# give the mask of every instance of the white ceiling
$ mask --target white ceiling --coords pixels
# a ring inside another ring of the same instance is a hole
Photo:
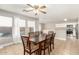
[[[79,15],[79,5],[77,4],[48,4],[46,5],[47,7],[47,14],[44,14],[40,13],[39,16],[40,22],[44,23],[51,22],[51,23],[54,22],[52,23],[59,22],[64,22],[64,19],[67,18],[69,23],[69,21],[73,21],[72,22],[76,21],[76,19]],[[27,13],[22,11],[25,7],[25,5],[21,4],[2,4],[4,5],[0,4],[0,9],[3,9],[8,11],[12,11],[13,12],[22,14],[27,15],[32,17],[36,17],[34,13],[32,12],[27,12]],[[28,8],[28,7],[27,6],[27,8]]]

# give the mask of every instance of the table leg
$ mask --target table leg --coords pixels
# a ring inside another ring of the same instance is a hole
[[[41,43],[39,43],[39,55],[41,55]]]
[[[51,46],[51,39],[50,42],[50,51],[52,51]]]

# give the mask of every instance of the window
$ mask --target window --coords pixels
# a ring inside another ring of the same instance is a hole
[[[33,32],[34,31],[35,33],[35,21],[28,21],[28,25],[29,31]]]
[[[0,38],[3,37],[12,37],[12,18],[10,17],[0,16]]]
[[[41,28],[41,24],[39,24],[39,31],[43,30]]]
[[[0,16],[0,27],[12,27],[12,18],[8,17]]]
[[[19,23],[18,21],[20,28],[20,35],[24,35],[25,33],[25,20],[21,19],[19,19]]]

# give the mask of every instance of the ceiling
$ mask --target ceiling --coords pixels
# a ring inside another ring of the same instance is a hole
[[[38,15],[41,23],[49,23],[47,22],[52,23],[56,23],[61,22],[59,23],[64,22],[65,17],[66,18],[69,20],[66,22],[75,22],[77,18],[79,15],[79,4],[48,4],[46,5],[47,7],[47,11],[46,9],[47,13],[48,14],[43,14],[41,13]],[[0,9],[2,9],[13,12],[22,14],[27,15],[33,17],[38,17],[36,16],[35,15],[33,12],[27,12],[27,13],[22,11],[25,7],[29,8],[25,5],[21,4],[0,4]]]

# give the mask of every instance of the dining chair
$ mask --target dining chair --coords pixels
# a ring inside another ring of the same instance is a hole
[[[50,51],[52,51],[52,47],[54,50],[54,41],[56,33],[52,33],[51,36],[51,40]],[[52,46],[53,44],[53,48]]]
[[[43,53],[45,56],[47,48],[48,50],[48,54],[50,54],[50,36],[48,35],[46,35],[44,42],[42,45],[42,46],[41,50],[45,53]]]
[[[29,32],[28,35],[29,33],[29,37],[34,37],[35,33],[33,32]]]
[[[52,39],[51,44],[53,44],[53,50],[54,48],[54,41],[56,33],[54,33],[53,32],[52,37],[51,41]]]
[[[21,36],[22,41],[24,49],[24,56],[26,51],[29,55],[30,55],[34,53],[38,53],[39,48],[38,47],[38,46],[33,44],[29,39],[29,37],[25,36]]]
[[[39,31],[37,31],[33,34],[36,36],[39,36],[40,35]]]
[[[53,46],[53,50],[54,48],[54,41],[56,33],[52,32],[54,31],[50,31],[47,33],[51,35],[50,46],[50,51],[52,51],[52,44]]]

